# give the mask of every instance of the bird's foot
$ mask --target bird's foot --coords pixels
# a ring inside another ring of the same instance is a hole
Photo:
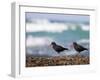
[[[75,55],[78,57],[82,55],[79,53]]]

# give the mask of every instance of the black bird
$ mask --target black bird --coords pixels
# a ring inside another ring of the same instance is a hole
[[[89,50],[88,49],[80,45],[75,42],[73,42],[74,49],[79,53],[85,50]]]
[[[51,43],[53,49],[58,53],[59,53],[65,50],[68,50],[68,48],[65,48],[59,45],[58,45],[54,42]]]

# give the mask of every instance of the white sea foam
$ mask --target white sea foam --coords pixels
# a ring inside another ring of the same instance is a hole
[[[34,37],[30,35],[30,36],[27,37],[26,43],[27,47],[42,46],[49,45],[52,40],[51,38],[45,37]]]
[[[89,39],[82,39],[76,42],[80,43],[89,43]]]
[[[80,25],[82,30],[85,31],[89,31],[89,25],[84,25],[82,24]]]
[[[61,32],[67,29],[66,25],[62,23],[52,23],[46,20],[36,20],[36,23],[27,23],[26,26],[26,31],[29,32],[35,32],[40,31],[53,32]]]
[[[76,25],[75,23],[63,23],[53,22],[53,23],[48,20],[42,19],[44,20],[40,20],[38,19],[36,20],[35,20],[31,23],[26,23],[26,31],[29,32],[35,32],[39,31],[52,32],[62,32],[66,30],[70,30],[68,29],[72,30],[76,30],[79,26],[83,31],[89,31],[89,25],[81,24]]]

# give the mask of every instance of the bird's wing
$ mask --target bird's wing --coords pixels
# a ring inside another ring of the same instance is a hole
[[[60,48],[65,48],[59,45],[57,46]]]
[[[78,44],[77,47],[80,49],[86,49],[86,50],[88,49]]]
[[[64,49],[62,46],[58,45],[55,46],[56,50],[60,50]]]

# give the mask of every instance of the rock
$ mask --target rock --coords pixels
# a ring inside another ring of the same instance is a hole
[[[29,57],[31,56],[28,57],[27,55],[26,60],[26,67],[30,67],[43,66],[52,66],[65,65],[76,65],[85,64],[89,64],[89,57],[88,57],[77,55],[73,56],[62,56],[48,57],[35,57],[33,56]]]

